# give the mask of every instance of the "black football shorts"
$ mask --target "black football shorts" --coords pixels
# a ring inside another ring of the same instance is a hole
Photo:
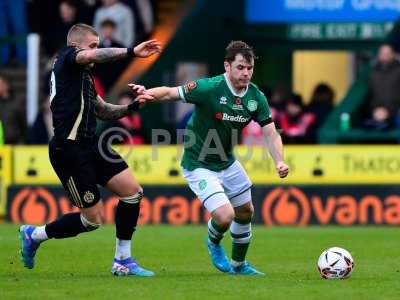
[[[105,186],[110,179],[128,167],[126,163],[119,154],[112,150],[107,148],[105,144],[99,146],[97,138],[89,142],[65,140],[60,141],[54,138],[50,141],[49,148],[49,155],[50,161],[55,171],[68,195],[69,198],[73,205],[82,208],[86,208],[94,206],[100,199],[100,193],[97,184]]]

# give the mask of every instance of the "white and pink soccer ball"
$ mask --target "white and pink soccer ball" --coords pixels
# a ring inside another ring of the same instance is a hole
[[[327,279],[344,279],[349,278],[354,268],[354,262],[352,257],[350,253],[346,250],[342,248],[338,247],[333,247],[323,251],[318,260],[317,267],[318,265],[318,270],[322,278]]]

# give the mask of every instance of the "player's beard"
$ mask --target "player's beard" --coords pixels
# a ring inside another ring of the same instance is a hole
[[[250,81],[249,80],[239,79],[236,82],[236,88],[240,90],[246,89]]]

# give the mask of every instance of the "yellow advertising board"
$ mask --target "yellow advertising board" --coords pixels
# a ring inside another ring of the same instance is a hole
[[[290,175],[284,180],[277,178],[272,159],[268,156],[266,148],[250,148],[238,147],[237,157],[243,164],[254,184],[266,184],[270,183],[279,184],[379,184],[400,183],[400,147],[387,145],[383,146],[368,145],[352,146],[313,146],[286,146],[284,150],[285,154],[285,160],[291,168]],[[251,151],[255,153],[250,155]]]
[[[7,199],[7,189],[11,182],[11,147],[9,146],[1,146],[0,149],[0,216],[4,215]]]
[[[61,184],[57,177],[49,161],[48,148],[47,146],[13,146],[13,164],[14,184]]]
[[[282,181],[276,174],[274,164],[266,149],[258,147],[237,146],[236,155],[247,171],[254,184],[387,184],[400,182],[400,146],[366,146],[285,146],[285,159],[291,169],[290,175]],[[131,147],[121,146],[115,148],[124,158],[141,184],[166,185],[185,183],[179,164],[182,153],[182,146],[137,146]],[[60,184],[54,172],[49,161],[47,146],[15,146],[13,163],[14,177],[14,184]]]
[[[134,175],[139,180],[141,184],[183,184],[184,180],[181,175],[180,165],[181,147],[173,146],[162,146],[154,147],[148,146],[135,146],[133,147],[121,146],[113,148],[118,151],[133,171]],[[61,184],[55,173],[50,163],[48,155],[48,148],[45,146],[14,146],[14,184]]]

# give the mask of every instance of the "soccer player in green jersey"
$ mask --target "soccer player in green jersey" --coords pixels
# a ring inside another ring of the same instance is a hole
[[[162,102],[181,100],[195,105],[194,112],[186,128],[185,137],[185,147],[182,161],[183,173],[191,189],[198,197],[204,206],[211,214],[211,218],[208,223],[208,234],[207,245],[213,264],[218,270],[232,274],[255,275],[264,275],[245,260],[252,234],[251,229],[251,221],[254,210],[251,198],[251,188],[252,184],[241,164],[237,161],[232,153],[235,131],[240,131],[253,119],[262,126],[268,149],[275,163],[278,175],[282,178],[288,176],[289,168],[284,162],[282,141],[271,118],[271,114],[265,95],[250,81],[253,73],[255,56],[252,48],[242,41],[233,41],[227,46],[224,64],[226,73],[215,77],[200,79],[178,87],[161,87],[150,89],[144,92],[153,96],[155,101]],[[220,242],[229,229],[233,240],[232,247],[232,259],[229,261]],[[141,103],[150,102],[146,98]]]

